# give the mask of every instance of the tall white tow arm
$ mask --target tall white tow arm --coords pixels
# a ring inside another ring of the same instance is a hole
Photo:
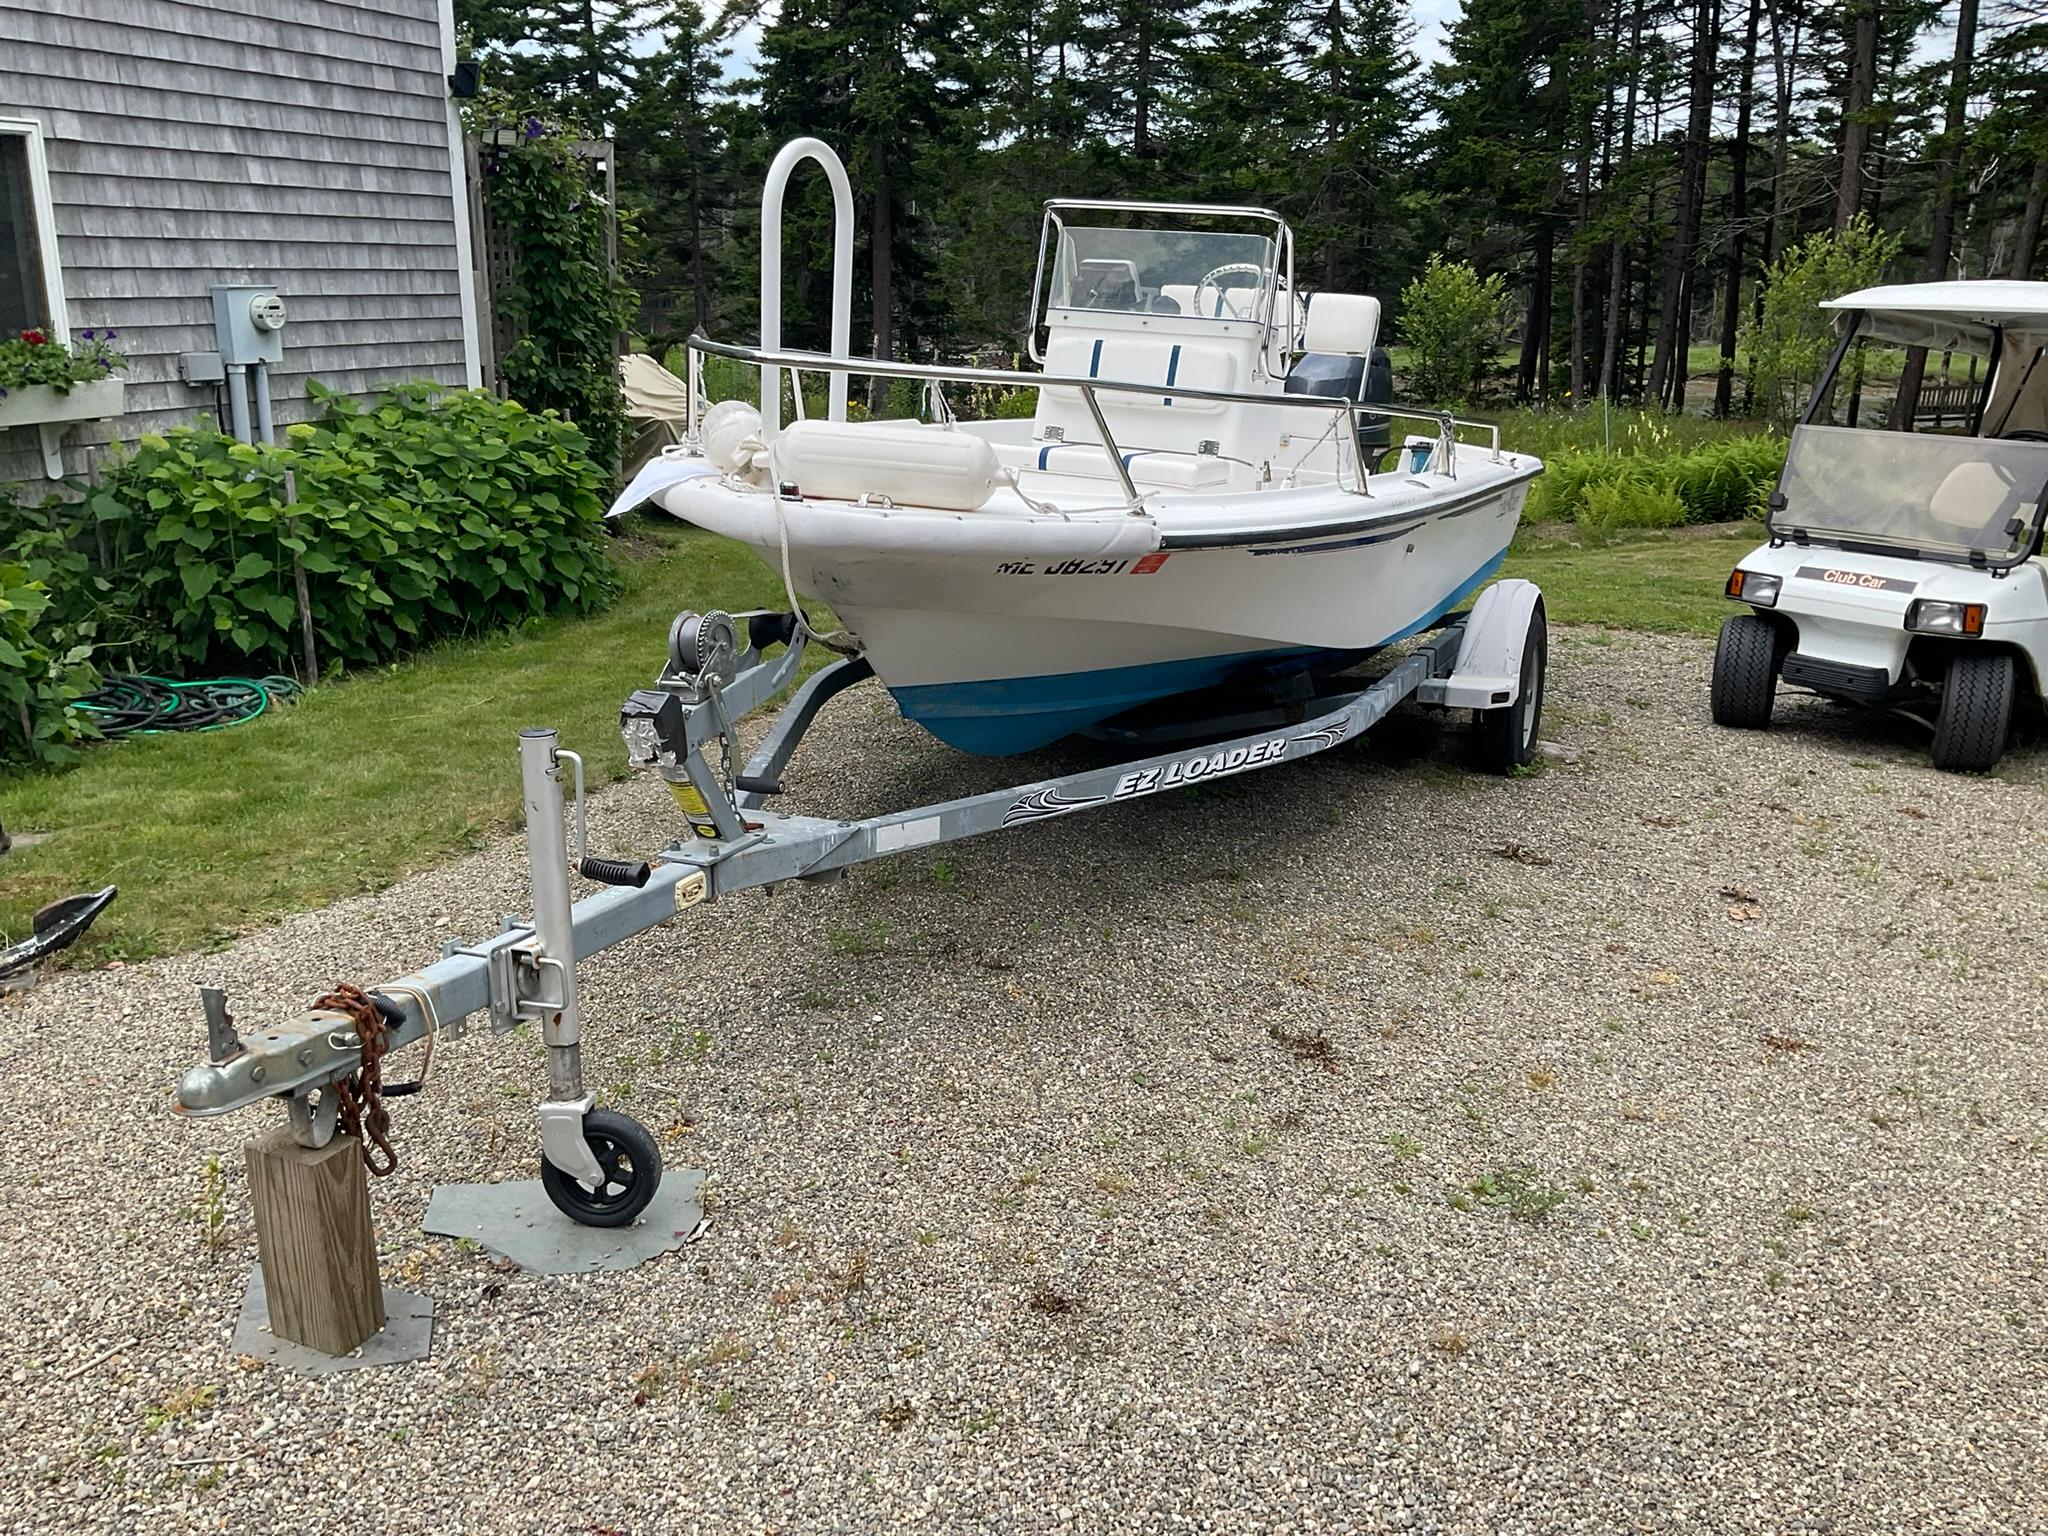
[[[831,349],[834,358],[850,356],[853,247],[853,203],[849,180],[842,162],[830,146],[817,138],[807,137],[790,141],[776,155],[764,183],[761,210],[761,269],[760,320],[763,352],[776,352],[781,343],[782,253],[782,214],[787,185],[797,166],[807,159],[817,162],[831,185],[834,203],[834,254]],[[761,440],[772,443],[781,426],[781,369],[763,366],[761,377]],[[831,420],[845,421],[847,412],[848,374],[835,371],[829,381],[829,413]]]

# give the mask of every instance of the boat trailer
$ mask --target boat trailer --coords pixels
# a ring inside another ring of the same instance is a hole
[[[597,1107],[583,1080],[577,965],[704,902],[793,879],[826,880],[871,859],[1055,818],[1305,758],[1360,736],[1404,699],[1477,711],[1484,765],[1503,773],[1530,760],[1540,719],[1547,651],[1543,598],[1533,583],[1505,579],[1483,590],[1471,611],[1443,620],[1376,679],[1342,676],[1282,707],[1211,718],[1202,744],[857,821],[769,811],[792,753],[826,702],[873,673],[858,654],[830,663],[800,683],[741,772],[733,770],[737,721],[798,682],[810,634],[796,613],[682,613],[670,630],[667,664],[654,687],[631,694],[620,713],[628,761],[665,779],[688,825],[650,861],[592,858],[587,847],[583,760],[547,728],[518,735],[534,914],[477,943],[449,942],[440,960],[366,994],[352,993],[353,1011],[334,1004],[242,1034],[219,988],[201,988],[208,1029],[208,1061],[184,1073],[173,1112],[188,1119],[222,1115],[267,1099],[282,1100],[296,1144],[319,1149],[358,1118],[359,1075],[405,1044],[460,1035],[474,1015],[486,1015],[494,1035],[537,1022],[546,1048],[549,1094],[538,1107],[543,1186],[559,1210],[586,1227],[624,1227],[652,1200],[662,1169],[655,1137],[627,1115]],[[571,905],[571,872],[606,887]],[[1136,728],[1108,733],[1118,743],[1145,739]]]

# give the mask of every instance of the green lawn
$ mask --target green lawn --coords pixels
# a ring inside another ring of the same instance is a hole
[[[0,779],[0,822],[27,844],[0,862],[0,932],[21,937],[35,908],[53,898],[113,882],[123,895],[70,958],[74,964],[213,946],[252,926],[389,883],[517,825],[520,804],[513,741],[522,725],[556,725],[601,784],[623,773],[615,720],[619,701],[658,672],[670,619],[682,607],[777,605],[779,584],[749,551],[709,535],[646,520],[634,556],[621,561],[624,591],[616,607],[592,619],[543,623],[524,633],[441,647],[408,662],[314,690],[301,704],[232,731],[144,739],[92,750],[79,768]],[[1544,585],[1553,622],[1710,634],[1728,609],[1718,593],[1729,569],[1754,538],[1645,536],[1591,548],[1525,537],[1512,552],[1506,570]]]
[[[79,768],[0,779],[0,820],[13,836],[48,834],[0,860],[0,933],[24,937],[34,908],[60,896],[114,882],[122,895],[91,932],[97,955],[135,957],[208,945],[287,913],[381,886],[412,870],[433,865],[518,822],[520,796],[514,741],[521,726],[555,725],[601,784],[624,772],[616,722],[620,701],[660,671],[670,621],[680,608],[782,606],[778,580],[742,546],[652,519],[636,524],[641,556],[620,561],[624,592],[615,607],[591,619],[542,623],[528,632],[439,647],[410,661],[316,689],[297,706],[229,731],[147,738],[93,749]]]
[[[1734,608],[1722,595],[1730,569],[1760,542],[1760,531],[1732,535],[1642,534],[1591,547],[1524,534],[1511,549],[1503,574],[1533,580],[1544,589],[1549,620],[1554,624],[1585,624],[1657,632],[1712,636]]]

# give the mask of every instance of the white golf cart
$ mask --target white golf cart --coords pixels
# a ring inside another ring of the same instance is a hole
[[[2041,554],[2048,483],[2048,282],[1981,280],[1883,286],[1850,294],[1823,306],[1841,313],[1841,339],[1792,437],[1786,467],[1770,503],[1769,540],[1731,573],[1726,594],[1751,608],[1723,624],[1710,688],[1713,718],[1724,726],[1762,728],[1769,722],[1778,681],[1847,702],[1888,707],[1933,728],[1932,762],[1944,770],[1987,771],[2004,751],[2018,695],[2039,699],[2048,683],[2048,567]],[[1891,431],[1833,423],[1834,388],[1850,349],[1868,340],[1974,355],[1989,365],[1958,383],[1926,383],[1917,430]]]

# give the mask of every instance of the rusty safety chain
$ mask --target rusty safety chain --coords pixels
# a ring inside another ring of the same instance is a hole
[[[399,1161],[389,1139],[390,1115],[383,1101],[382,1060],[388,1048],[389,1031],[384,1017],[368,994],[354,984],[342,983],[314,1003],[315,1011],[335,1011],[347,1016],[360,1043],[361,1067],[333,1086],[338,1100],[337,1122],[344,1133],[361,1141],[364,1163],[371,1175],[382,1177],[394,1172]]]

